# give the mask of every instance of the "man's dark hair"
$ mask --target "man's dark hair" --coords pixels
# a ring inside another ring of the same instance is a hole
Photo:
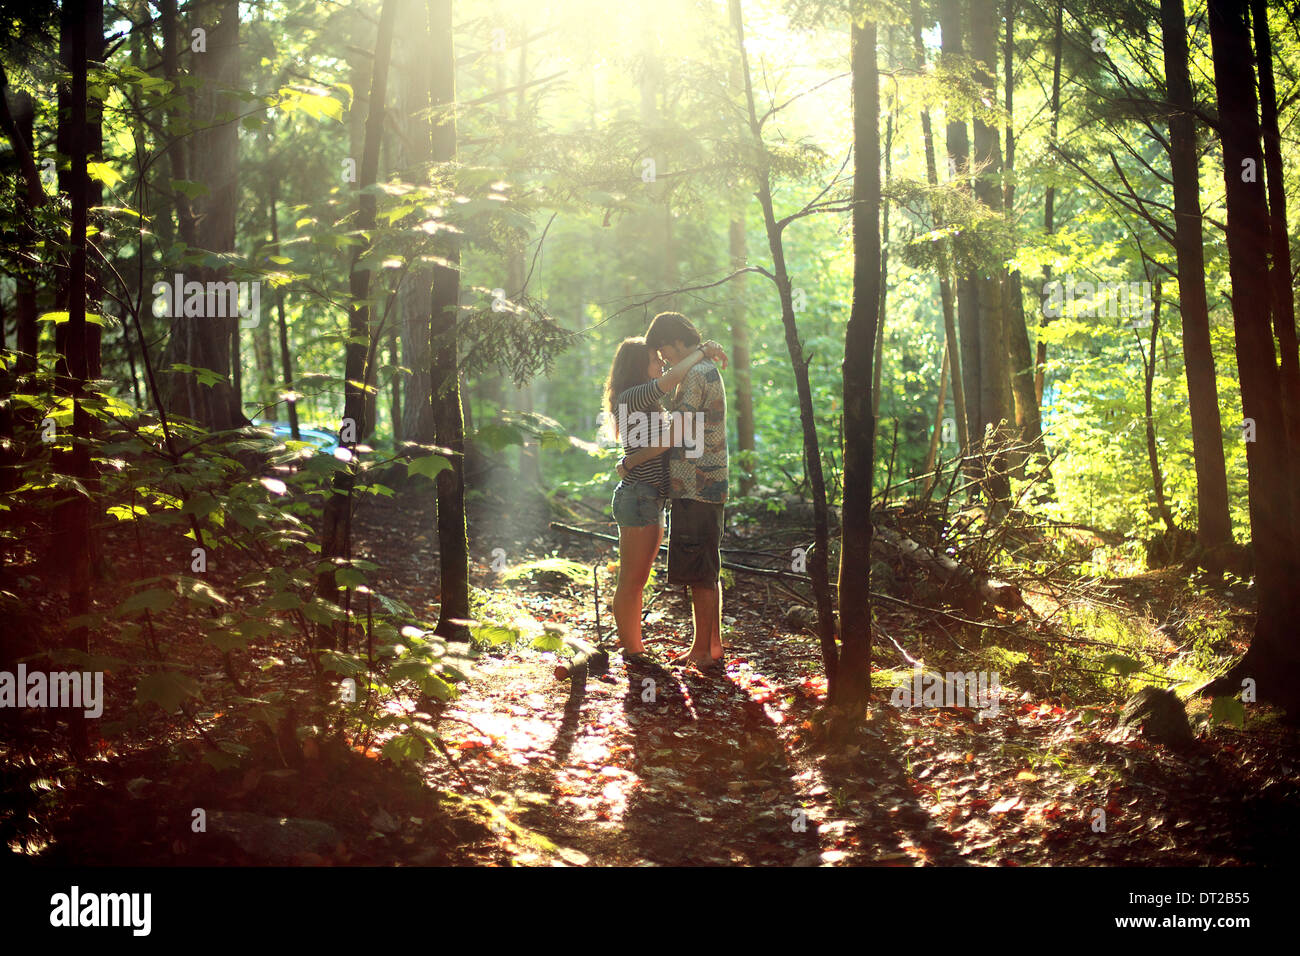
[[[697,345],[702,341],[700,333],[689,319],[677,312],[662,312],[654,317],[645,335],[645,343],[651,349],[657,350],[665,345],[680,341],[687,347]]]

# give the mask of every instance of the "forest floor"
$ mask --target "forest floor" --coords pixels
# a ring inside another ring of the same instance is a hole
[[[8,750],[0,776],[8,811],[0,830],[11,849],[50,863],[682,865],[1252,865],[1294,860],[1300,755],[1295,733],[1262,709],[1251,711],[1244,729],[1202,721],[1192,746],[1171,750],[1117,724],[1122,698],[1052,676],[1080,664],[1043,639],[1058,632],[1064,605],[1096,600],[1151,629],[1151,641],[1176,643],[1155,626],[1179,609],[1231,621],[1237,651],[1250,619],[1242,598],[1204,590],[1192,595],[1181,573],[1159,570],[1110,579],[1104,591],[1028,590],[1029,610],[988,617],[982,627],[896,604],[878,604],[873,668],[880,672],[868,719],[852,743],[827,751],[815,731],[826,688],[816,639],[789,621],[788,600],[765,579],[737,573],[724,590],[726,677],[659,666],[627,666],[616,652],[609,672],[573,687],[553,675],[558,655],[529,646],[546,625],[589,639],[613,640],[607,609],[598,635],[591,579],[539,572],[507,583],[490,568],[492,547],[504,546],[511,567],[558,555],[601,572],[602,599],[612,595],[611,546],[547,529],[544,508],[471,527],[474,583],[486,601],[475,612],[520,627],[525,639],[480,649],[472,678],[435,715],[448,750],[422,760],[416,773],[394,770],[370,748],[305,747],[306,765],[286,771],[271,761],[221,773],[201,763],[193,734],[139,733],[102,751],[90,773],[74,775],[53,749]],[[377,586],[429,616],[437,601],[431,501],[368,499],[355,518],[356,553],[380,564]],[[892,707],[885,675],[922,660],[928,669],[965,671],[991,666],[1013,647],[1021,663],[1002,673],[998,712],[980,717],[970,708]],[[664,659],[689,645],[690,613],[683,595],[653,582],[647,592],[646,645]],[[195,834],[190,824],[196,806],[206,809],[209,833]],[[894,592],[916,599],[901,572]]]

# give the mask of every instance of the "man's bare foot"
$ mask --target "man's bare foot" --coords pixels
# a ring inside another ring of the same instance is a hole
[[[686,653],[673,658],[670,661],[675,665],[684,667],[693,664],[698,670],[709,667],[718,668],[726,665],[724,654],[714,657],[710,655],[697,655]]]

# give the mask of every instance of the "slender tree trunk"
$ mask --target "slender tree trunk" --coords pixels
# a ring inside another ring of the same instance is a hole
[[[805,471],[812,493],[814,517],[814,541],[808,564],[818,619],[818,633],[828,677],[828,699],[834,699],[839,685],[834,613],[829,580],[829,511],[808,371],[808,362],[804,357],[794,312],[791,282],[786,262],[781,230],[776,219],[771,189],[770,167],[759,121],[745,44],[743,18],[740,0],[728,0],[741,58],[749,126],[758,159],[756,173],[758,198],[762,209],[775,280],[780,298],[785,339],[795,379],[802,433]],[[870,346],[866,346],[868,359],[862,394],[869,402],[870,390]]]
[[[402,447],[402,399],[401,376],[394,371],[389,392],[390,406],[389,410],[394,450]],[[388,328],[388,360],[394,370],[401,365],[400,337],[395,323]]]
[[[1061,76],[1061,67],[1063,43],[1063,23],[1064,3],[1057,3],[1055,35],[1053,47],[1053,74],[1051,98],[1051,114],[1049,140],[1049,152],[1055,149],[1057,144],[1060,108]],[[1045,383],[1046,343],[1041,331],[1051,320],[1044,311],[1040,319],[1040,332],[1037,343],[1035,367],[1035,387],[1036,399],[1041,410]],[[1049,184],[1045,191],[1044,214],[1044,231],[1049,236],[1054,232],[1054,214],[1055,186]],[[1049,264],[1043,267],[1044,283],[1049,283],[1053,274]]]
[[[1169,104],[1170,156],[1173,186],[1180,311],[1197,483],[1198,541],[1206,567],[1221,567],[1232,534],[1214,358],[1211,346],[1206,292],[1193,93],[1189,73],[1184,7],[1182,0],[1161,0],[1162,37]]]
[[[753,494],[755,478],[750,461],[755,452],[755,424],[754,420],[750,334],[747,313],[747,276],[741,274],[731,284],[730,326],[732,345],[732,362],[735,396],[738,460],[740,467],[739,491],[742,496]],[[743,189],[735,189],[731,198],[731,213],[728,232],[731,271],[735,272],[747,266],[746,197]],[[729,83],[732,96],[743,100],[742,62],[738,55],[731,59]],[[742,121],[737,132],[743,136],[747,131]]]
[[[277,326],[284,390],[290,394],[294,394],[292,356],[290,351],[285,304],[285,293],[282,287],[277,287],[276,292]],[[276,193],[273,179],[271,190],[270,219],[273,247],[278,254],[280,247],[278,227],[278,210]],[[291,397],[286,402],[289,421],[293,440],[301,440],[296,398]]]
[[[405,397],[401,432],[403,440],[431,446],[435,441],[430,370],[432,363],[432,338],[428,292],[433,282],[432,267],[413,263],[408,281],[410,288],[400,293],[402,316],[402,364],[410,370],[405,382]],[[432,67],[427,46],[428,12],[422,3],[404,3],[399,14],[399,47],[404,53],[403,86],[404,116],[409,117],[409,142],[405,143],[414,175],[427,177],[432,159],[433,118],[429,113],[430,76]]]
[[[966,263],[956,262],[956,307],[960,338],[957,362],[952,366],[961,370],[961,389],[965,399],[968,441],[963,443],[964,453],[969,454],[974,444],[983,442],[983,429],[980,417],[981,380],[979,302],[975,276]],[[967,129],[960,110],[950,102],[947,111],[946,145],[949,162],[950,179],[958,179],[963,192],[969,192],[970,155]],[[944,0],[940,5],[940,20],[942,40],[941,61],[946,70],[957,70],[958,61],[964,56],[963,23],[963,0]]]
[[[879,92],[876,49],[877,25],[871,21],[851,26],[854,155],[853,212],[854,262],[853,299],[846,331],[843,376],[844,426],[844,486],[839,589],[841,640],[838,680],[827,701],[843,714],[846,728],[858,725],[869,701],[872,634],[870,589],[871,515],[876,420],[866,391],[872,373],[883,280],[880,223],[881,189],[880,177]]]
[[[946,340],[941,363],[941,373],[938,396],[932,432],[925,462],[923,473],[931,476],[926,479],[924,494],[928,495],[935,482],[934,472],[936,465],[941,436],[943,419],[946,408],[947,389],[949,380],[948,346]]]
[[[1279,704],[1293,715],[1300,711],[1300,646],[1295,637],[1295,621],[1300,618],[1300,590],[1294,585],[1300,574],[1290,493],[1296,475],[1287,450],[1282,385],[1271,322],[1272,302],[1269,270],[1270,222],[1264,186],[1258,175],[1262,152],[1249,29],[1243,0],[1209,0],[1208,8],[1223,154],[1229,264],[1240,383],[1244,416],[1255,423],[1257,439],[1246,444],[1251,524],[1258,595],[1258,609],[1253,639],[1245,656],[1225,677],[1210,686],[1213,693],[1240,691],[1243,678],[1253,679],[1259,700]]]
[[[954,409],[961,453],[969,448],[968,415],[963,385],[959,342],[957,336],[955,308],[951,277],[952,273],[950,259],[946,246],[940,252],[939,283],[945,333],[945,352],[949,377],[953,393]],[[933,133],[930,111],[923,108],[921,114],[928,185],[934,190],[938,184]],[[921,71],[925,66],[925,58],[919,0],[912,0],[911,10],[914,48],[916,52],[916,70]],[[944,225],[936,213],[935,228]]]
[[[1024,291],[1020,271],[1006,275],[1004,283],[1008,345],[1016,427],[1021,444],[1027,447],[1015,453],[1016,471],[1021,472],[1029,454],[1045,460],[1039,403],[1035,383],[1035,361],[1028,335],[1024,303]],[[1007,218],[1014,221],[1015,167],[1014,76],[1014,31],[1017,0],[1007,0],[1003,51],[1004,97],[1007,114],[1005,162],[1006,177],[1003,205]]]
[[[747,315],[746,278],[743,274],[732,281],[730,323],[736,402],[737,446],[742,463],[755,452],[755,428],[752,389],[752,366]],[[743,206],[735,199],[735,208],[729,224],[729,248],[732,272],[745,267],[747,261],[746,234]],[[741,496],[752,494],[755,483],[753,469],[742,464],[739,486]]]
[[[880,237],[881,235],[879,293],[880,299],[877,311],[876,334],[874,345],[874,363],[872,381],[872,402],[873,416],[878,419],[882,389],[884,336],[887,313],[888,281],[889,203],[883,199],[889,188],[892,171],[891,159],[894,116],[892,111],[886,122],[884,154],[884,186],[882,192]]]
[[[469,561],[465,501],[464,421],[458,377],[457,338],[459,299],[459,245],[449,236],[443,256],[452,266],[434,265],[431,329],[433,333],[432,398],[436,441],[451,452],[451,468],[441,471],[436,478],[438,535],[440,556],[441,602],[436,633],[450,639],[469,639]],[[456,104],[455,54],[452,33],[452,0],[428,0],[431,66],[430,100],[435,109]],[[454,163],[457,151],[457,126],[453,109],[441,109],[434,127],[432,157],[435,163]]]
[[[18,354],[14,370],[20,375],[33,373],[36,369],[39,346],[39,328],[36,283],[34,279],[36,256],[36,234],[27,223],[33,208],[44,203],[45,197],[32,158],[35,102],[28,94],[19,93],[14,96],[13,127],[12,139],[16,153],[27,156],[32,168],[25,174],[19,172],[19,181],[16,185],[17,207],[22,215],[22,222],[18,230],[18,248],[14,252],[25,255],[27,267],[15,272],[16,347]],[[35,194],[32,185],[33,176],[35,180]]]
[[[997,446],[1006,438],[1001,423],[1010,418],[1010,377],[1008,369],[1007,328],[1007,306],[1004,295],[1006,270],[998,264],[989,263],[977,280],[979,295],[979,428],[982,435],[991,428],[990,440]],[[976,63],[974,79],[990,102],[995,100],[993,71],[997,61],[996,27],[998,19],[995,0],[971,0],[971,53]],[[1002,210],[1003,194],[999,186],[1001,156],[998,127],[985,123],[977,115],[974,122],[974,165],[977,170],[974,187],[976,198],[991,210]],[[983,455],[987,491],[994,503],[1006,502],[1009,497],[1006,456],[990,451]]]
[[[71,447],[54,455],[54,470],[82,484],[89,484],[94,472],[90,454],[91,419],[83,404],[86,382],[98,364],[99,339],[88,332],[86,304],[92,284],[88,278],[87,227],[93,192],[87,166],[99,137],[99,105],[92,108],[88,96],[88,71],[92,52],[98,56],[102,47],[103,8],[101,0],[64,0],[60,20],[60,52],[71,82],[61,88],[59,100],[68,110],[61,114],[58,141],[70,161],[64,181],[70,205],[69,250],[66,261],[67,315],[64,334],[57,337],[59,353],[56,389],[73,403]],[[85,495],[70,492],[57,508],[51,563],[65,574],[69,616],[85,615],[90,609],[91,567],[91,541],[90,502]],[[87,748],[85,718],[75,709],[69,719],[73,749],[81,755]],[[67,629],[66,646],[83,653],[89,651],[89,635],[84,625]]]
[[[1156,352],[1159,332],[1161,303],[1160,285],[1157,281],[1154,287],[1154,306],[1151,329],[1149,350],[1143,352],[1144,379],[1145,427],[1148,457],[1152,475],[1153,491],[1159,516],[1164,522],[1171,538],[1178,530],[1164,493],[1164,482],[1159,460],[1153,408],[1153,389],[1156,366]]]
[[[1261,0],[1251,0],[1253,30],[1258,61],[1258,78],[1268,201],[1270,212],[1271,259],[1270,268],[1274,328],[1280,355],[1280,370],[1284,401],[1284,413],[1292,463],[1300,460],[1300,353],[1297,349],[1296,315],[1292,282],[1292,266],[1289,242],[1286,198],[1272,59],[1272,46],[1267,17],[1267,4]],[[1291,508],[1300,523],[1300,482],[1293,482]]]
[[[192,122],[198,128],[190,135],[192,166],[188,178],[206,185],[208,192],[191,203],[181,201],[181,239],[211,252],[232,252],[235,248],[238,189],[238,120],[216,121],[219,116],[239,113],[239,100],[228,91],[239,87],[239,5],[237,0],[211,0],[197,5],[190,13],[206,28],[206,52],[195,55],[195,73],[202,81]],[[193,372],[170,372],[166,394],[169,413],[188,416],[214,431],[248,425],[234,381],[231,342],[238,329],[238,316],[179,316],[172,318],[171,335],[163,358],[164,366],[179,363],[216,372],[225,379],[211,386],[200,384]],[[194,278],[201,282],[226,282],[230,276],[227,268],[200,267],[194,270]],[[175,163],[181,162],[179,152],[171,152]],[[179,313],[181,304],[173,303]]]
[[[367,432],[365,395],[362,383],[368,381],[367,366],[372,336],[370,308],[368,301],[371,270],[358,267],[368,247],[356,246],[353,251],[350,279],[349,339],[345,354],[345,383],[343,417],[340,427],[340,443],[349,453],[349,469],[337,471],[323,511],[320,557],[324,560],[350,558],[350,530],[357,444]],[[374,231],[376,220],[376,196],[365,189],[377,181],[386,102],[388,70],[398,0],[384,0],[377,35],[362,158],[359,171],[357,229],[367,234]],[[336,602],[339,597],[335,571],[331,568],[318,576],[318,594]],[[332,646],[333,634],[326,636],[327,646]]]

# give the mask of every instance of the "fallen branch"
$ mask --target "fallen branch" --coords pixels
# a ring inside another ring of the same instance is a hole
[[[724,560],[720,564],[725,568],[755,575],[804,581],[808,581],[808,575],[776,569],[759,568]],[[617,544],[619,539],[615,536],[566,525],[552,521],[549,528],[570,534]],[[661,545],[658,554],[666,556],[668,551],[667,545]],[[737,553],[729,549],[719,549],[724,553]],[[743,551],[738,553],[753,553]]]
[[[942,609],[922,606],[885,593],[872,591],[870,595],[873,600],[881,600],[910,608],[917,611],[942,616],[954,622],[977,627],[1004,628],[1011,626],[994,622],[971,620]],[[778,579],[773,582],[779,587],[789,591],[783,580],[787,579],[806,582],[808,576],[776,569],[757,568],[723,560],[722,566],[742,573]],[[579,536],[617,543],[617,538],[613,536],[552,522],[550,528]],[[1019,599],[1019,593],[1014,586],[984,578],[988,583],[1011,589]],[[803,596],[790,591],[791,595],[801,601],[808,600]],[[837,588],[837,581],[831,580],[830,585]],[[666,546],[661,546],[660,553],[666,553]],[[880,534],[881,529],[876,529],[876,535]],[[918,549],[922,547],[912,542]]]
[[[946,555],[934,551],[889,528],[876,528],[873,535],[872,547],[886,553],[896,554],[931,571],[949,585],[972,592],[993,606],[1006,609],[1014,609],[1024,606],[1023,596],[1015,585],[987,577]]]

